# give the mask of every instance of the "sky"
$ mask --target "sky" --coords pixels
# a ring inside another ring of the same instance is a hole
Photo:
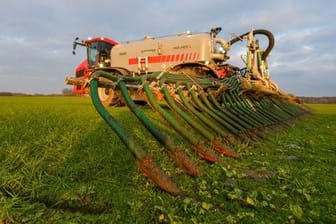
[[[239,35],[253,29],[267,29],[275,35],[275,45],[269,57],[269,70],[272,79],[285,91],[298,96],[336,96],[336,43],[335,39],[336,31],[336,0],[328,0],[311,1],[305,0],[260,0],[256,1],[236,0],[171,0],[167,1],[151,0],[80,0],[0,0],[0,92],[17,92],[33,94],[42,94],[61,93],[64,88],[72,88],[64,84],[65,76],[73,76],[75,67],[85,58],[85,49],[77,49],[77,54],[72,56],[72,43],[75,37],[82,39],[97,36],[106,36],[119,42],[129,40],[140,39],[147,35],[158,36],[180,33],[185,31],[200,32],[207,32],[213,27],[222,27],[222,32],[218,35],[227,40],[234,34]],[[229,54],[234,62],[240,66],[240,56],[244,51],[245,44],[234,46]]]

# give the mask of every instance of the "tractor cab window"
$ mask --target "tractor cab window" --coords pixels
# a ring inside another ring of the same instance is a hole
[[[97,49],[93,48],[94,47],[89,47],[88,50],[88,64],[90,68],[91,66],[91,68],[95,66],[96,62],[97,55],[98,53]]]
[[[222,43],[218,42],[216,42],[215,47],[215,53],[219,54],[223,54],[225,51],[223,47]]]
[[[113,45],[110,44],[103,41],[95,41],[97,42],[92,42],[87,45],[87,48],[88,64],[90,68],[95,68],[99,67],[101,68],[110,66],[110,52],[113,46]]]

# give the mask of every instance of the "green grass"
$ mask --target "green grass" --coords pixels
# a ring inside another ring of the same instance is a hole
[[[314,115],[276,132],[266,133],[269,138],[256,147],[241,148],[241,160],[224,159],[228,165],[209,164],[197,158],[188,148],[186,142],[169,128],[160,123],[161,119],[147,107],[142,107],[146,114],[162,128],[186,146],[186,152],[208,173],[202,177],[194,178],[188,176],[175,166],[162,148],[126,108],[109,108],[110,112],[136,137],[141,145],[152,154],[159,165],[189,197],[183,199],[173,197],[157,188],[153,183],[138,172],[132,157],[118,137],[109,128],[97,114],[88,98],[72,97],[0,97],[0,223],[286,223],[290,222],[303,223],[336,223],[336,155],[336,105],[310,105],[315,111]]]

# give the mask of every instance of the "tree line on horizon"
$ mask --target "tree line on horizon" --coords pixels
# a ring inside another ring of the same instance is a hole
[[[310,104],[336,104],[336,96],[330,97],[310,97],[298,96],[300,97],[296,97],[298,98],[305,103]]]

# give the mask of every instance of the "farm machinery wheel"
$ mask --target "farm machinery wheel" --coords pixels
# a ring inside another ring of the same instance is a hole
[[[113,86],[113,82],[107,78],[101,77],[100,76],[99,81],[106,84],[104,85],[106,86],[98,87],[98,95],[101,102],[105,107],[112,106],[123,106],[124,104],[121,96],[120,91],[115,91],[115,86]],[[118,67],[113,67],[108,70],[108,72],[124,76],[129,76],[130,72],[126,69]],[[112,84],[110,85],[107,84]]]
[[[215,71],[211,68],[203,64],[199,63],[182,63],[170,69],[169,72],[173,72],[177,74],[189,75],[193,77],[202,78],[213,78],[217,76]]]
[[[100,100],[103,105],[107,107],[110,106],[117,106],[121,104],[121,99],[120,94],[112,88],[106,87],[98,87],[98,95]],[[106,82],[110,82],[110,83],[112,82],[107,79],[103,78],[100,78],[99,81]]]

